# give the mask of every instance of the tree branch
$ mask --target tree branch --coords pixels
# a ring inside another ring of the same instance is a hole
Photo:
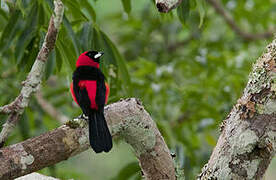
[[[175,8],[183,1],[181,0],[155,0],[156,6],[157,7],[159,12],[166,13]]]
[[[221,176],[225,179],[262,179],[263,176],[270,163],[271,159],[275,156],[276,146],[276,98],[275,94],[276,90],[276,39],[271,44],[267,46],[267,52],[262,55],[257,61],[250,74],[248,83],[241,97],[221,126],[222,132],[210,158],[208,163],[203,167],[202,172],[199,176],[199,179],[220,179]]]
[[[268,32],[261,33],[255,34],[251,34],[247,32],[245,32],[241,29],[240,28],[235,22],[233,18],[229,15],[220,3],[216,0],[206,0],[209,4],[213,6],[216,12],[221,15],[226,22],[232,29],[233,31],[245,40],[249,41],[254,40],[269,38],[273,36],[273,32],[268,31]]]
[[[6,139],[19,119],[20,115],[23,113],[24,109],[28,106],[31,95],[36,92],[41,82],[46,62],[50,53],[53,49],[55,45],[55,42],[57,38],[58,29],[62,21],[64,8],[61,0],[55,0],[54,3],[55,7],[54,12],[50,20],[47,33],[44,40],[42,47],[39,52],[30,72],[29,73],[26,79],[23,83],[23,86],[19,95],[13,102],[6,106],[0,107],[0,113],[5,113],[10,115],[7,121],[4,125],[2,130],[0,134],[0,145],[3,144]]]
[[[175,179],[175,172],[172,158],[170,152],[154,122],[141,104],[137,99],[131,98],[109,105],[105,107],[105,116],[110,130],[113,137],[119,136],[132,146],[139,161],[143,172],[147,179]],[[57,163],[86,150],[89,148],[88,131],[87,124],[84,120],[76,119],[74,121],[70,121],[65,125],[37,137],[32,138],[20,143],[6,147],[0,150],[0,179],[10,179],[18,177]]]
[[[14,106],[14,103],[13,103],[0,107],[0,114],[9,114],[13,112],[17,111],[16,108],[16,106]]]
[[[27,175],[14,179],[17,180],[60,180],[49,176],[47,176],[43,175],[38,173],[32,173]]]
[[[38,103],[45,112],[49,114],[52,118],[57,120],[62,124],[67,123],[65,122],[69,121],[69,118],[63,114],[56,110],[56,108],[52,106],[49,102],[46,102],[48,101],[44,99],[40,91],[38,91],[35,95],[36,99]]]

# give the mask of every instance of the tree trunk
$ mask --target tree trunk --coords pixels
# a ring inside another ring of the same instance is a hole
[[[252,179],[261,179],[269,165],[271,160],[275,156],[276,142],[276,61],[276,41],[274,40],[271,44],[267,46],[267,52],[261,56],[253,67],[253,69],[249,76],[249,80],[241,98],[238,101],[228,116],[226,120],[224,120],[221,126],[221,134],[210,158],[208,163],[204,166],[198,179]]]

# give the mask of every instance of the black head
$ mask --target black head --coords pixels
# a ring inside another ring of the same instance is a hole
[[[94,61],[99,63],[100,57],[105,53],[101,52],[93,51],[88,51],[85,55],[87,56]]]

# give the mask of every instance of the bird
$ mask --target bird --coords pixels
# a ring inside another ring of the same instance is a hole
[[[107,125],[104,114],[104,106],[107,102],[109,94],[109,86],[105,81],[105,77],[100,68],[100,59],[104,53],[92,50],[90,51],[86,51],[79,56],[76,62],[76,68],[73,74],[72,78],[72,82],[70,86],[71,94],[73,99],[81,108],[83,113],[82,117],[88,120],[89,132],[89,141],[92,148],[96,153],[109,152],[112,148],[112,137]]]

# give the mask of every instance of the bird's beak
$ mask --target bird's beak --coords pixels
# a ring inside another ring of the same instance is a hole
[[[99,52],[93,57],[96,59],[101,57],[104,53],[103,52]]]

